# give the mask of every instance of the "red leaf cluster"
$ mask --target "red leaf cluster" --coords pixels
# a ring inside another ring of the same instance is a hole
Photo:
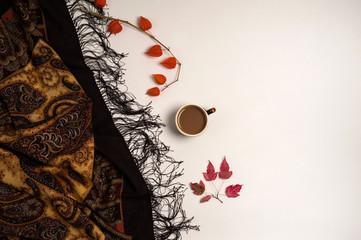
[[[209,160],[206,172],[203,172],[203,176],[206,181],[211,181],[216,180],[217,176],[224,181],[228,179],[232,176],[233,172],[231,171],[228,163],[226,159],[226,157],[224,157],[222,162],[220,166],[219,172],[216,172],[214,166]],[[237,184],[235,185],[231,185],[227,187],[226,186],[225,192],[226,196],[230,198],[234,198],[239,196],[239,193],[242,188],[243,185]],[[192,189],[194,194],[198,195],[202,195],[205,191],[205,186],[201,179],[200,183],[190,183],[191,189]],[[202,197],[199,203],[203,203],[209,201],[212,197],[215,198],[221,202],[222,202],[220,198],[219,197],[219,193],[220,189],[215,189],[217,190],[217,194],[208,194]]]

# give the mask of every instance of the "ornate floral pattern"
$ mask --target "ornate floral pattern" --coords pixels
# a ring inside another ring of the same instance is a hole
[[[35,0],[14,0],[13,8],[4,14],[0,22],[0,165],[1,172],[0,183],[0,235],[19,239],[119,239],[126,236],[115,229],[122,224],[120,196],[123,182],[120,175],[107,160],[94,151],[94,143],[92,129],[92,103],[74,77],[57,54],[45,41],[41,15]]]
[[[111,162],[106,159],[99,153],[95,151],[94,166],[94,172],[93,179],[94,187],[89,194],[85,200],[86,204],[94,211],[92,216],[95,222],[102,226],[108,225],[114,228],[119,225],[123,225],[122,221],[121,204],[120,200],[121,190],[123,181],[122,176],[116,169]],[[119,234],[115,231],[109,229],[112,233]],[[106,239],[117,239],[110,236]]]
[[[65,239],[67,228],[62,224],[59,221],[46,217],[26,225],[18,225],[2,224],[1,230],[2,234],[13,236],[17,236],[27,239],[36,239],[53,240],[57,239],[58,240]]]
[[[41,104],[46,100],[41,96],[39,92],[35,90],[28,85],[21,83],[15,83],[4,88],[0,90],[0,96],[7,106],[8,112],[15,114],[28,114],[32,112],[36,109],[40,107]]]
[[[38,17],[40,14],[40,10],[35,0],[24,1],[18,0],[14,0],[13,8],[10,8],[2,17],[0,24],[0,79],[8,75],[26,65],[29,60],[29,56],[34,44],[40,37],[44,37],[45,27],[44,29],[43,19]]]
[[[25,194],[24,193],[24,192],[19,191],[16,189],[7,184],[0,182],[0,201],[12,201],[18,199]]]
[[[44,208],[44,202],[39,199],[30,196],[13,202],[5,203],[0,203],[0,219],[3,221],[14,224],[21,224],[29,222],[38,218],[43,214]]]

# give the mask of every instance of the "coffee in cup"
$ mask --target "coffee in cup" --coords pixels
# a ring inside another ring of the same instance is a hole
[[[178,130],[183,134],[187,136],[197,136],[203,133],[206,129],[208,125],[208,115],[214,112],[215,112],[215,108],[212,108],[206,111],[201,107],[197,105],[193,104],[189,104],[182,106],[177,112],[175,118],[175,123]]]

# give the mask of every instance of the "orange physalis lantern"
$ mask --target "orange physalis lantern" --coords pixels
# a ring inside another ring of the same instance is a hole
[[[143,31],[146,31],[150,29],[151,27],[152,29],[152,25],[151,23],[148,19],[141,16],[140,19],[140,26]]]
[[[154,79],[160,84],[164,84],[166,81],[166,77],[164,75],[160,74],[153,74]]]
[[[103,8],[106,4],[106,0],[95,0],[94,3],[95,6],[101,8]]]
[[[154,57],[158,57],[162,55],[162,50],[160,45],[155,45],[151,47],[146,54],[148,54],[150,56]]]
[[[162,65],[170,69],[175,68],[176,64],[176,59],[174,57],[170,57],[168,58],[161,63]]]
[[[109,32],[114,33],[112,34],[116,34],[122,31],[122,27],[120,23],[119,22],[119,21],[114,20],[112,21],[111,21],[108,27]]]
[[[160,95],[160,89],[158,87],[154,87],[154,88],[149,89],[146,94],[150,95],[151,96],[156,96]]]

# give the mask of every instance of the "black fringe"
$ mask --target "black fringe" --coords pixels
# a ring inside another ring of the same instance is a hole
[[[162,132],[161,128],[165,125],[161,123],[159,115],[155,116],[151,114],[151,108],[150,104],[143,106],[136,102],[134,96],[128,92],[123,77],[123,64],[120,60],[127,56],[124,53],[120,54],[114,51],[110,46],[107,36],[107,25],[109,20],[102,18],[98,18],[81,11],[81,9],[85,9],[102,14],[104,14],[102,10],[95,7],[92,0],[66,0],[68,8],[77,31],[83,53],[86,63],[93,73],[99,88],[111,113],[116,126],[125,139],[139,169],[147,183],[149,189],[152,195],[152,202],[154,229],[155,239],[181,239],[181,231],[195,230],[199,230],[198,226],[191,225],[192,218],[187,218],[185,212],[182,208],[182,203],[185,189],[185,185],[174,181],[177,178],[182,175],[183,169],[180,169],[181,162],[174,159],[167,155],[169,151],[169,147],[159,140],[159,136]]]

